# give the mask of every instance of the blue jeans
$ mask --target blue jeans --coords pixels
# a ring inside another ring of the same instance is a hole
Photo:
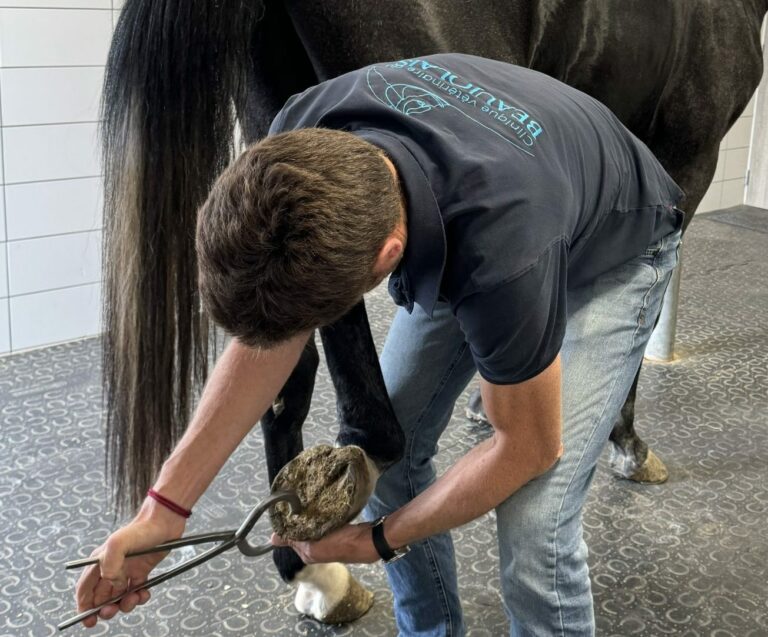
[[[526,484],[496,508],[502,595],[513,636],[581,636],[594,634],[594,619],[586,547],[582,534],[582,510],[598,461],[639,367],[676,259],[681,236],[678,230],[648,248],[644,254],[603,275],[589,285],[569,291],[567,329],[561,351],[564,455],[550,471]],[[411,315],[401,309],[393,320],[381,358],[386,386],[407,439],[404,458],[382,475],[365,513],[368,520],[397,509],[430,485],[436,477],[432,459],[457,399],[476,371],[463,334],[449,307],[441,303],[430,320],[417,305]],[[465,632],[457,586],[454,552],[450,534],[442,534],[417,543],[406,557],[386,567],[395,602],[395,616],[401,636],[459,636]]]

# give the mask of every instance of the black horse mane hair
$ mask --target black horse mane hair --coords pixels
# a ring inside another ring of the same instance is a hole
[[[105,176],[104,215],[103,373],[107,443],[106,469],[118,512],[138,507],[158,470],[185,428],[197,390],[206,379],[211,343],[208,323],[199,306],[194,238],[196,213],[215,178],[233,157],[235,116],[244,108],[249,42],[264,7],[251,0],[127,0],[119,19],[108,56],[102,102],[102,147]]]

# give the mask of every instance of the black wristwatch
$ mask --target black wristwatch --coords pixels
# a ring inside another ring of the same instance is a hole
[[[372,522],[372,535],[373,543],[379,555],[385,564],[389,564],[405,556],[411,550],[408,545],[395,549],[391,548],[384,537],[384,532],[383,523],[388,516],[383,516]]]

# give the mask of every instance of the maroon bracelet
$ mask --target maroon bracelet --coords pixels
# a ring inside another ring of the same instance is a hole
[[[147,496],[152,498],[162,505],[181,516],[185,518],[190,518],[192,511],[182,507],[159,493],[152,488],[147,491]]]

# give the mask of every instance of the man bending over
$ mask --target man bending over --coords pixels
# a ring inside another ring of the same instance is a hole
[[[382,475],[365,511],[369,520],[387,517],[377,524],[348,525],[313,543],[289,542],[306,562],[372,562],[385,557],[399,631],[404,635],[462,635],[464,630],[449,530],[496,509],[502,589],[513,635],[592,635],[594,622],[581,512],[600,455],[637,371],[677,255],[683,213],[675,207],[683,194],[645,145],[628,132],[605,106],[579,91],[532,70],[467,55],[440,54],[370,66],[323,83],[289,99],[273,123],[268,137],[247,149],[220,177],[199,214],[198,237],[201,294],[209,314],[234,338],[216,366],[189,429],[164,466],[154,488],[184,508],[192,506],[245,435],[269,407],[292,370],[311,331],[342,316],[388,275],[390,294],[399,307],[380,359],[387,389],[406,438],[406,456]],[[181,535],[183,519],[149,499],[133,522],[111,536],[103,550],[101,567],[86,571],[77,589],[81,610],[104,601],[130,577],[140,582],[157,562],[157,556],[122,561],[127,551]],[[436,479],[432,459],[455,402],[476,371],[493,433]],[[148,599],[146,590],[123,599],[123,612]],[[103,619],[115,615],[117,606],[102,610]]]

